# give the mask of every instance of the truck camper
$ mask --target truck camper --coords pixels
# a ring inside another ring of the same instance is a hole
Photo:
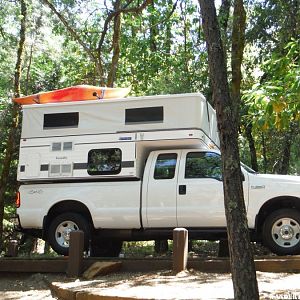
[[[123,240],[146,240],[171,238],[174,227],[186,227],[191,238],[217,239],[226,238],[226,233],[221,162],[216,116],[215,111],[200,93],[192,94],[166,95],[140,97],[27,105],[23,105],[23,119],[18,170],[18,179],[21,184],[19,191],[17,212],[20,226],[23,231],[47,240],[56,252],[64,255],[68,254],[70,231],[82,229],[85,234],[85,246],[91,250],[91,255],[102,256],[118,256]],[[250,232],[253,240],[261,241],[276,254],[300,254],[300,178],[296,176],[261,175],[242,165],[244,195]]]
[[[129,98],[117,100],[74,102],[39,105],[40,104],[23,106],[23,120],[18,177],[18,181],[74,179],[88,179],[108,177],[134,177],[141,178],[144,164],[150,150],[165,149],[176,147],[191,147],[198,148],[217,147],[219,142],[218,137],[215,112],[201,94],[185,94],[181,95]],[[118,157],[121,161],[115,161],[115,166],[104,164],[100,167],[95,165],[96,161],[107,157]]]

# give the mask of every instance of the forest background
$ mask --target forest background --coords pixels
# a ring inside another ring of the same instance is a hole
[[[3,194],[0,200],[0,208],[4,213],[4,221],[0,219],[4,232],[3,239],[7,239],[12,232],[13,224],[9,219],[15,214],[14,201],[17,185],[16,176],[20,130],[20,111],[13,105],[11,100],[16,93],[15,85],[18,61],[19,41],[24,38],[20,75],[20,93],[24,95],[81,84],[121,87],[131,86],[131,96],[202,92],[213,105],[211,86],[208,74],[208,60],[198,1],[189,0],[120,0],[111,1],[81,0],[0,0],[0,171]],[[244,3],[247,15],[245,36],[246,40],[242,70],[243,75],[239,130],[240,152],[242,161],[258,172],[300,175],[300,5],[298,0],[246,0]],[[217,1],[219,21],[226,53],[229,63],[232,39],[232,4],[230,0]],[[12,156],[8,174],[4,174],[8,150]],[[11,150],[8,145],[12,138],[14,142]],[[228,62],[229,78],[230,66]]]

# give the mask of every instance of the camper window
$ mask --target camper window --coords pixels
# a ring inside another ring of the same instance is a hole
[[[161,122],[163,122],[163,118],[164,116],[163,112],[163,108],[164,107],[160,106],[158,107],[148,107],[138,108],[126,109],[125,112],[125,124],[148,123]]]
[[[109,148],[107,149],[93,149],[89,151],[88,156],[88,164],[87,171],[89,175],[108,175],[119,174],[121,171],[122,154],[121,149],[117,148]]]
[[[78,127],[79,119],[79,113],[77,112],[71,112],[69,113],[60,113],[46,114],[44,115],[44,119],[43,128],[46,129],[68,128],[74,128]]]

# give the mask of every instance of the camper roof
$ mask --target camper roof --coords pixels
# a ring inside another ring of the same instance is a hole
[[[116,133],[121,132],[134,132],[185,129],[201,129],[214,143],[218,145],[218,138],[215,112],[211,106],[200,93],[194,93],[190,94],[164,95],[153,96],[133,97],[110,100],[95,100],[45,104],[23,105],[23,115],[22,138],[38,138],[56,136],[63,136]]]

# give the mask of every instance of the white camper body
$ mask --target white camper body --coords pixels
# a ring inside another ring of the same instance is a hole
[[[64,103],[56,103],[41,105],[28,105],[23,107],[23,121],[18,172],[18,181],[23,181],[56,180],[88,179],[108,177],[134,177],[141,178],[145,162],[150,151],[159,149],[182,148],[199,148],[218,147],[219,143],[215,111],[205,99],[201,93],[173,95],[140,97],[99,101],[83,101]],[[105,160],[109,156],[116,157],[114,166],[105,165]],[[99,167],[100,162],[103,166]]]

